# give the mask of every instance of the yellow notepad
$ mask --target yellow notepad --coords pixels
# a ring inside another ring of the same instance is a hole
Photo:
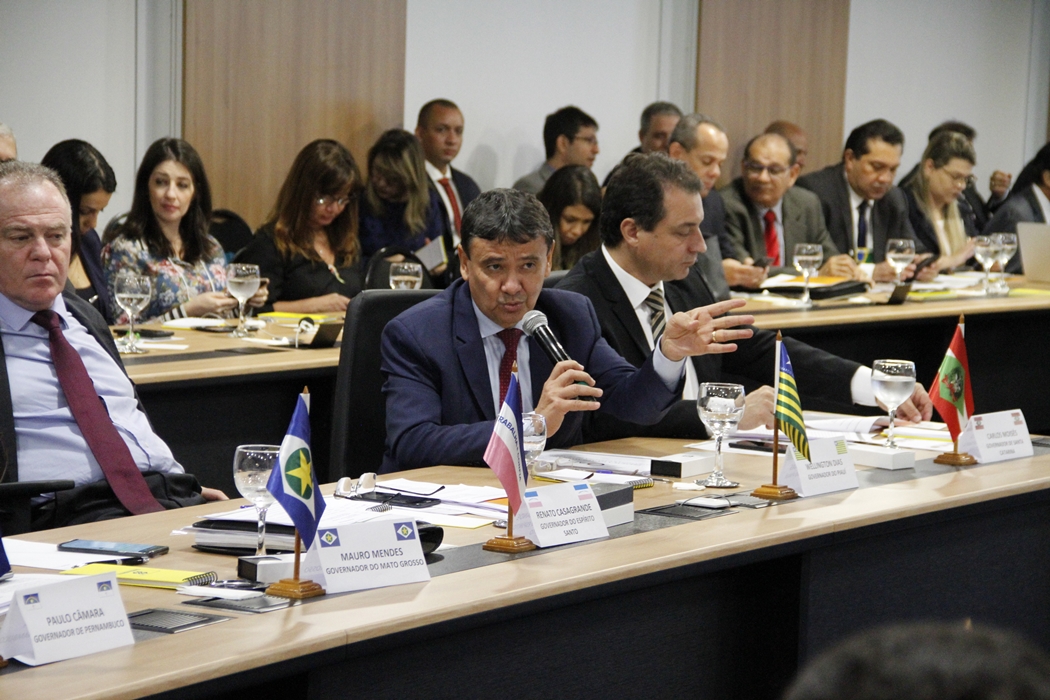
[[[119,584],[168,589],[174,589],[184,585],[206,585],[217,580],[217,574],[213,572],[198,572],[175,570],[156,567],[130,566],[115,564],[94,563],[60,572],[64,574],[79,575],[93,575],[116,572]]]

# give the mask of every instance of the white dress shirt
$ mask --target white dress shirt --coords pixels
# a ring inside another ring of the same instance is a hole
[[[1050,201],[1039,186],[1033,183],[1032,188],[1035,194],[1036,199],[1042,211],[1044,221],[1050,223]]]
[[[849,198],[851,210],[852,230],[852,247],[855,252],[858,247],[859,206],[865,199],[858,195],[847,182],[847,190],[849,194]],[[873,232],[871,220],[873,201],[867,199],[868,205],[865,214],[865,218],[867,225],[867,239],[865,247],[870,251],[873,247]]]
[[[0,329],[5,355],[18,447],[18,475],[20,481],[70,479],[78,486],[105,480],[104,474],[86,442],[73,416],[58,380],[51,355],[47,330],[31,321],[34,312],[24,309],[0,293]],[[180,473],[184,470],[175,460],[166,443],[155,434],[146,416],[139,408],[131,382],[107,351],[67,309],[62,296],[58,296],[52,306],[62,321],[64,335],[82,359],[96,390],[140,470]]]
[[[446,167],[447,173],[443,173],[427,160],[424,161],[426,172],[433,182],[436,189],[447,212],[448,220],[453,231],[453,246],[458,246],[460,242],[460,237],[455,225],[455,217],[452,205],[444,187],[440,184],[439,180],[447,178],[451,186],[461,217],[464,209],[462,199],[452,178],[450,165]],[[447,251],[450,257],[455,251]]]

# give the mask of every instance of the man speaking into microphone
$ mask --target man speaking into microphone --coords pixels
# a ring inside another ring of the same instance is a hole
[[[750,338],[752,330],[736,328],[754,322],[751,316],[723,316],[745,302],[734,299],[670,316],[660,330],[654,351],[639,368],[626,361],[604,341],[591,301],[573,292],[542,289],[551,268],[554,233],[547,211],[532,194],[499,188],[482,194],[464,210],[459,251],[461,278],[443,292],[401,314],[386,326],[381,344],[386,404],[386,450],[382,472],[438,465],[480,465],[508,385],[512,366],[517,363],[523,410],[544,414],[548,428],[548,448],[565,448],[582,442],[582,412],[599,410],[632,423],[650,424],[658,421],[681,394],[686,357],[735,351],[735,341]],[[688,171],[673,186],[680,194],[660,217],[677,235],[692,236],[703,218],[699,180]],[[570,359],[553,362],[546,347],[537,342],[535,320],[528,336],[522,331],[524,316],[534,309],[544,313],[547,328]],[[685,252],[680,264],[687,268],[696,263],[696,252]]]

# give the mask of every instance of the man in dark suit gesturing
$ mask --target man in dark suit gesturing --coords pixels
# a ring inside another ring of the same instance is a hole
[[[462,212],[480,193],[480,188],[470,176],[450,166],[461,149],[464,129],[464,118],[456,103],[443,99],[435,99],[425,104],[419,112],[415,134],[420,141],[424,152],[426,171],[442,200],[457,243],[461,227]]]
[[[631,157],[611,180],[604,199],[600,224],[603,247],[585,256],[557,287],[581,293],[592,301],[606,341],[634,365],[651,353],[653,317],[712,302],[711,286],[699,265],[681,265],[680,261],[705,254],[706,245],[698,227],[682,226],[673,202],[683,196],[699,197],[702,185],[685,164],[656,155]],[[694,438],[706,435],[697,415],[695,400],[700,382],[742,379],[764,386],[748,394],[740,427],[772,426],[773,402],[772,383],[774,370],[775,334],[754,328],[752,338],[739,341],[736,353],[691,358],[682,398],[659,424],[644,430],[644,434],[665,437]],[[875,405],[868,368],[788,338],[786,342],[803,397],[817,397],[844,407],[852,403]],[[597,415],[586,422],[584,436],[587,441],[610,439],[640,433],[643,429]],[[929,419],[932,407],[924,391],[919,386],[901,417]]]
[[[828,230],[839,251],[848,252],[860,261],[861,256],[877,264],[872,277],[876,281],[894,281],[896,274],[884,258],[887,239],[914,238],[908,218],[907,200],[903,191],[892,184],[901,161],[904,141],[903,133],[891,123],[880,118],[856,127],[850,134],[845,144],[842,161],[800,178],[797,185],[816,194],[819,198]]]
[[[743,302],[732,300],[667,316],[654,351],[637,367],[627,362],[604,341],[590,301],[574,293],[543,289],[543,279],[549,274],[554,234],[548,213],[534,196],[518,191],[499,189],[483,193],[464,213],[463,240],[458,251],[462,278],[438,295],[404,312],[384,328],[381,369],[386,378],[387,434],[383,471],[447,464],[462,465],[480,463],[508,384],[512,361],[517,363],[523,408],[546,416],[549,447],[566,447],[582,442],[582,411],[600,410],[643,425],[658,421],[680,394],[687,356],[734,351],[734,341],[750,337],[752,331],[734,329],[753,320],[748,316],[722,316]],[[534,308],[546,314],[549,326],[572,359],[552,364],[535,340],[521,333],[522,317]],[[683,228],[699,236],[700,198],[681,193],[670,206],[682,214]],[[683,272],[695,263],[695,254],[682,250],[673,265]]]

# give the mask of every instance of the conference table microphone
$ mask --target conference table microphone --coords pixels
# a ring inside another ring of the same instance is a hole
[[[525,314],[522,324],[522,329],[526,335],[534,337],[553,364],[571,359],[549,327],[547,318],[544,313],[537,310],[531,310]],[[598,401],[594,396],[577,396],[576,400],[587,401]],[[590,385],[581,380],[574,383],[585,386]]]

